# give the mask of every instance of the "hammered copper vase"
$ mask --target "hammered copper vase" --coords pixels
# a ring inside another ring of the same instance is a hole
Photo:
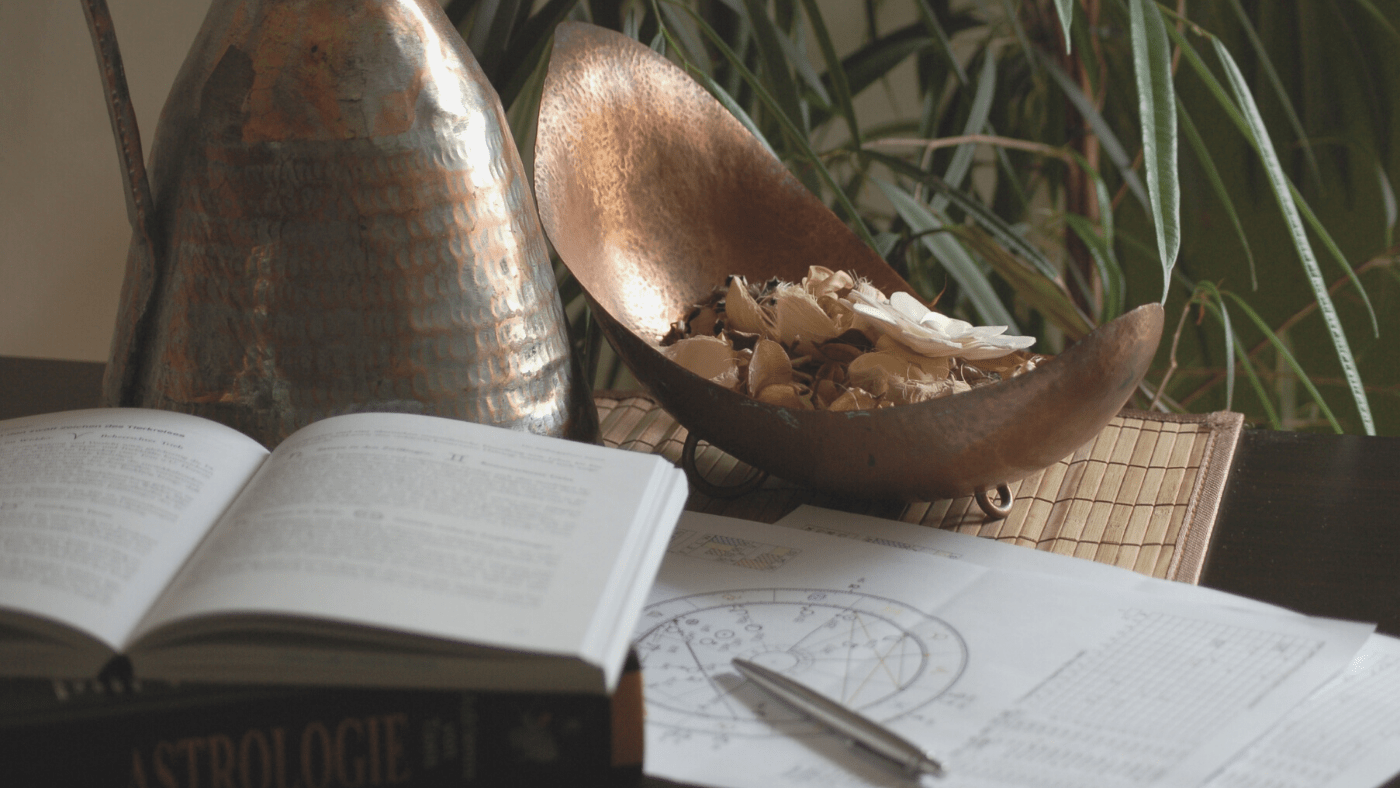
[[[302,425],[329,415],[364,410],[424,413],[585,440],[596,438],[597,414],[570,351],[562,308],[526,175],[495,92],[435,0],[214,0],[162,112],[152,148],[148,205],[141,207],[139,153],[124,162],[132,186],[134,237],[104,392],[108,404],[164,408],[202,415],[235,427],[270,447]],[[100,60],[111,25],[102,0],[85,0]],[[120,151],[125,94],[110,87],[121,68],[103,61]]]

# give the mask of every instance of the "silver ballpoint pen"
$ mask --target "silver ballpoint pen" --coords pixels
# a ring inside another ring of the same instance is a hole
[[[924,774],[940,777],[945,773],[941,765],[918,746],[880,724],[822,695],[811,688],[784,675],[747,660],[736,658],[730,662],[745,678],[788,705],[857,745],[878,755],[895,765],[908,777],[915,778]]]

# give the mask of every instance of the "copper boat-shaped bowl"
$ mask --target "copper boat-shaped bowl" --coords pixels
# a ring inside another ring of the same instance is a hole
[[[1059,355],[1010,380],[913,405],[854,412],[800,410],[762,403],[689,372],[660,353],[658,341],[682,315],[734,272],[758,282],[773,277],[799,282],[811,265],[854,271],[887,293],[913,290],[797,180],[713,98],[678,68],[630,38],[585,24],[560,25],[542,99],[536,153],[536,192],[546,233],[587,294],[601,328],[624,361],[664,408],[690,431],[756,468],[803,485],[857,497],[929,500],[987,493],[1049,466],[1091,440],[1121,409],[1145,374],[1162,334],[1162,308],[1144,305],[1099,328]]]

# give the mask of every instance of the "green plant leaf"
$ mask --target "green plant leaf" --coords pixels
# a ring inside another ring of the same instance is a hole
[[[504,107],[510,107],[519,95],[525,84],[548,56],[552,42],[553,30],[578,5],[578,0],[550,0],[526,22],[503,56],[499,70],[498,93]]]
[[[950,202],[964,211],[1003,245],[1029,262],[1046,278],[1054,281],[1059,279],[1059,273],[1041,251],[1018,233],[1007,223],[979,201],[935,175],[921,170],[912,164],[901,159],[871,150],[866,153],[868,157],[883,164],[892,171],[921,183],[936,191],[935,201],[931,201],[931,205],[936,205],[938,197],[944,197],[944,204]],[[938,214],[943,211],[935,207],[931,212]]]
[[[1394,245],[1394,233],[1397,222],[1397,202],[1395,192],[1384,168],[1378,160],[1374,164],[1383,200],[1383,206],[1386,226],[1384,234],[1383,247],[1388,248]]]
[[[1145,211],[1153,213],[1148,193],[1133,168],[1131,160],[1110,126],[1079,87],[1059,66],[1042,54],[1036,53],[1043,65],[1066,96],[1089,124],[1104,151]]]
[[[1253,25],[1239,0],[1228,0],[1251,46],[1255,52],[1259,65],[1274,91],[1284,114],[1292,128],[1316,184],[1322,183],[1319,167],[1303,126],[1297,115],[1290,97]]]
[[[1093,330],[1093,321],[1080,310],[1068,293],[1057,281],[1047,279],[1008,252],[989,235],[976,226],[948,226],[948,231],[960,238],[1016,291],[1020,299],[1043,315],[1049,323],[1060,329],[1068,339],[1077,341]]]
[[[1388,34],[1394,41],[1391,43],[1395,46],[1400,46],[1400,34],[1385,15],[1378,10],[1369,0],[1354,0],[1367,14],[1371,16],[1378,26]]]
[[[863,242],[874,250],[875,244],[868,227],[848,196],[819,157],[813,151],[807,138],[783,112],[761,82],[735,53],[727,45],[721,36],[693,10],[686,6],[681,6],[689,13],[699,29],[721,53],[734,69],[739,72],[756,97],[776,119],[787,137],[798,149],[804,160],[832,191],[839,205],[846,213],[847,219]]]
[[[719,85],[706,73],[693,66],[688,65],[687,70],[690,75],[705,88],[754,136],[775,159],[780,158],[768,142],[762,132],[742,107]]]
[[[688,24],[688,19],[668,4],[662,3],[656,6],[658,14],[665,22],[665,28],[671,34],[670,45],[683,51],[687,60],[708,73],[712,68],[703,42],[692,25]]]
[[[843,68],[848,80],[852,96],[857,96],[866,88],[882,79],[911,56],[936,45],[934,40],[927,35],[922,24],[912,23],[866,43],[843,59]]]
[[[1170,25],[1165,28],[1176,41],[1188,62],[1202,80],[1240,132],[1261,155],[1259,140],[1271,145],[1266,134],[1262,137],[1256,134],[1252,123],[1235,104],[1191,45]],[[1279,169],[1279,173],[1298,211],[1322,241],[1324,246],[1355,286],[1367,309],[1374,333],[1378,334],[1378,321],[1368,293],[1326,228],[1316,216],[1293,184]],[[1201,31],[1211,42],[1217,53],[1228,52],[1216,37]],[[1231,61],[1234,71],[1238,75],[1238,67]],[[1309,259],[1313,259],[1309,248]],[[1258,115],[1257,106],[1253,112]]]
[[[782,114],[799,129],[804,137],[810,135],[809,119],[805,111],[785,53],[779,40],[782,35],[768,15],[764,3],[759,0],[744,0],[745,12],[754,32],[755,41],[762,64],[762,73],[770,93]]]
[[[1074,11],[1073,0],[1055,0],[1056,11],[1060,22],[1066,49],[1066,55],[1072,51],[1072,42],[1071,33]]]
[[[979,74],[975,93],[963,131],[964,135],[979,134],[987,125],[996,88],[996,59],[992,48],[987,48],[984,52],[983,65]],[[976,151],[976,145],[970,142],[957,146],[943,178],[950,187],[959,187],[972,166]],[[931,204],[934,212],[941,212],[947,205],[948,197],[940,194]]]
[[[965,249],[949,234],[937,232],[945,227],[945,222],[934,215],[925,206],[899,187],[882,180],[874,181],[912,231],[921,235],[921,242],[939,261],[964,292],[983,323],[989,325],[1006,325],[1013,334],[1021,333],[1015,321],[995,292],[986,276]]]
[[[1227,295],[1234,301],[1264,335],[1298,378],[1320,410],[1336,432],[1340,434],[1343,430],[1333,413],[1309,377],[1284,343],[1260,316],[1244,300],[1234,293],[1226,291]],[[1367,434],[1374,435],[1373,430]]]
[[[829,111],[833,102],[832,98],[825,83],[813,67],[803,48],[799,47],[790,36],[778,30],[775,39],[785,57],[801,80],[808,88],[816,99]]]
[[[1171,54],[1161,15],[1149,4],[1150,0],[1130,0],[1130,28],[1138,96],[1139,117],[1142,130],[1144,163],[1163,274],[1162,303],[1166,301],[1173,269],[1180,246],[1180,196],[1177,166],[1177,137],[1176,104],[1171,75]]]
[[[1110,244],[1094,230],[1093,224],[1085,217],[1070,213],[1064,216],[1066,224],[1081,240],[1089,251],[1103,284],[1104,289],[1102,310],[1098,317],[1098,322],[1103,323],[1116,317],[1122,313],[1125,289],[1123,273]]]
[[[1178,116],[1182,129],[1218,200],[1229,218],[1244,251],[1250,273],[1252,289],[1257,290],[1258,284],[1255,260],[1246,234],[1232,200],[1214,163],[1213,158],[1201,137],[1185,106],[1178,97]]]
[[[1225,369],[1226,379],[1226,410],[1232,410],[1235,385],[1235,351],[1239,341],[1235,334],[1223,296],[1212,282],[1202,281],[1197,284],[1198,293],[1203,296],[1202,300],[1209,307],[1214,307],[1213,311],[1221,322],[1224,334],[1226,359]]]
[[[1366,290],[1340,248],[1294,184],[1289,180],[1288,185],[1293,201],[1303,218],[1318,236],[1324,246],[1338,263],[1354,286],[1368,311],[1374,336],[1379,337],[1379,329],[1378,320]]]
[[[483,71],[493,82],[499,78],[499,67],[512,37],[512,32],[520,12],[522,0],[483,0],[478,6],[471,30],[466,40]]]
[[[925,27],[939,45],[941,51],[953,72],[958,77],[959,84],[966,85],[969,81],[966,72],[953,49],[949,36],[930,4],[928,0],[917,0],[916,7]],[[1073,0],[1063,0],[1068,3]]]
[[[1267,176],[1305,270],[1309,284],[1312,289],[1367,435],[1375,435],[1375,427],[1366,393],[1346,336],[1306,234],[1294,197],[1295,192],[1284,174],[1261,117],[1243,76],[1230,53],[1216,38],[1211,40],[1223,67],[1235,99],[1248,124],[1249,133],[1264,164]],[[1269,330],[1269,335],[1291,363],[1297,365]],[[1315,391],[1306,377],[1297,370],[1310,391]],[[1315,395],[1321,407],[1326,410],[1319,396]]]
[[[845,121],[854,148],[859,151],[862,139],[849,85],[844,67],[832,41],[816,0],[802,0],[805,11],[827,67],[827,76],[836,108]]]

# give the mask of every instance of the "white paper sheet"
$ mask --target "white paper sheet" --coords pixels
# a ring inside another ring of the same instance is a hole
[[[1206,788],[1371,788],[1400,773],[1400,639],[1376,634],[1369,639],[1347,669],[1304,700],[1257,742],[1206,783]],[[1066,576],[1092,577],[1095,582],[1247,609],[1297,615],[1282,608],[1207,588],[1149,578],[1129,570],[943,530],[803,505],[780,521],[780,525],[913,550],[924,551],[984,565]]]
[[[1374,634],[1346,671],[1305,700],[1243,754],[1206,784],[1207,788],[1371,788],[1400,773],[1400,639]]]
[[[960,561],[922,551],[792,529],[688,513],[682,520],[637,633],[648,707],[646,771],[658,777],[717,786],[898,785],[904,781],[741,682],[728,661],[738,655],[778,668],[879,720],[940,756],[950,773],[939,785],[1196,785],[1349,661],[1371,629],[1363,625],[1254,611],[1137,590],[1126,583],[1085,581]]]

